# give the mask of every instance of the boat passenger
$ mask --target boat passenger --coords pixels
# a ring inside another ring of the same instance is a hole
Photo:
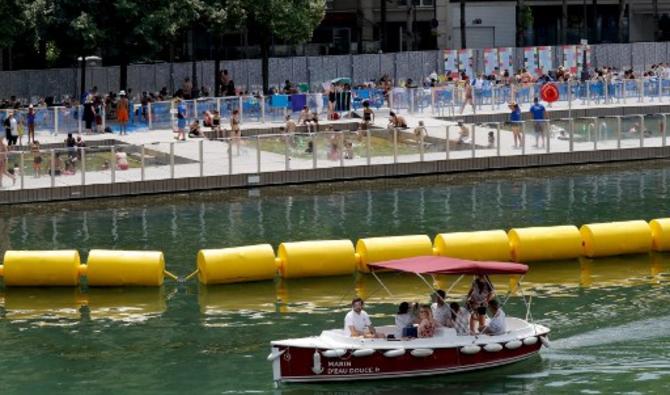
[[[483,333],[488,335],[495,336],[502,335],[506,333],[506,316],[504,312],[497,302],[498,301],[494,299],[490,301],[488,306],[492,316],[487,326],[483,331]]]
[[[479,328],[483,328],[485,324],[486,313],[488,304],[495,296],[495,292],[491,283],[487,275],[477,275],[473,281],[472,285],[467,297],[467,302],[471,312],[470,325],[470,329],[472,333],[476,333]],[[479,327],[476,327],[475,323],[479,323]]]
[[[461,308],[457,302],[453,302],[449,304],[450,310],[449,314],[447,318],[447,322],[446,327],[453,328],[455,329],[458,336],[466,336],[470,334],[469,328],[470,314],[465,308]]]
[[[396,326],[395,335],[396,338],[401,338],[403,335],[403,331],[405,328],[412,327],[415,321],[415,317],[410,311],[410,307],[408,302],[402,302],[399,306],[398,311],[395,317],[395,328]]]
[[[360,298],[356,298],[352,300],[352,310],[345,315],[344,326],[344,332],[346,336],[355,337],[378,337],[374,327],[367,313],[363,309],[364,301]]]
[[[418,337],[423,338],[434,337],[438,325],[433,317],[431,309],[429,305],[425,305],[421,307],[420,314],[420,321],[418,329]]]
[[[434,303],[431,305],[432,315],[439,326],[446,326],[448,317],[450,313],[449,306],[445,303],[446,295],[444,290],[438,289],[433,295]]]

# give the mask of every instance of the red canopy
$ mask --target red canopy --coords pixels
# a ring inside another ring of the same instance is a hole
[[[470,261],[456,258],[437,256],[420,256],[416,257],[371,263],[367,266],[377,269],[382,269],[419,274],[449,274],[453,275],[468,274],[525,274],[528,270],[528,266],[523,264],[504,262]]]

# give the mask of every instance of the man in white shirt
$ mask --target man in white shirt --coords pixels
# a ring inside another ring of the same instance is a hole
[[[363,309],[364,301],[360,298],[355,298],[352,302],[352,310],[346,314],[344,322],[344,332],[346,336],[355,337],[363,336],[370,337],[377,337],[376,332],[367,313]]]
[[[492,315],[492,317],[483,332],[485,334],[493,336],[503,335],[506,331],[506,316],[502,309],[499,305],[497,300],[493,299],[489,303],[488,307]]]
[[[451,313],[449,306],[445,303],[446,295],[444,291],[440,289],[435,292],[434,297],[435,302],[431,306],[432,313],[434,319],[438,324],[440,326],[446,327],[448,319]]]

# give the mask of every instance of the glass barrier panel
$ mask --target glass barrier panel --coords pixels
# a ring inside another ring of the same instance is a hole
[[[318,133],[316,141],[317,159],[318,160],[317,165],[319,168],[332,167],[339,167],[341,163],[340,159],[344,157],[342,152],[344,143],[343,139],[343,135],[340,132],[328,131]]]
[[[584,117],[586,118],[575,118],[573,125],[573,151],[592,151],[597,146],[593,144],[597,139],[598,127],[596,118]]]
[[[151,104],[151,113],[152,129],[173,129],[174,118],[171,112],[172,105],[171,102],[156,102]]]
[[[445,116],[450,115],[453,111],[455,98],[454,94],[454,90],[453,86],[438,88],[433,91],[435,107],[435,115]]]
[[[80,114],[79,107],[74,106],[72,107],[56,107],[58,115],[57,126],[58,133],[62,134],[73,133],[79,133]]]
[[[144,157],[145,179],[148,180],[169,179],[171,175],[170,170],[170,143],[164,142],[158,142],[156,143],[145,144],[144,149]]]
[[[418,126],[414,128],[401,128],[397,129],[397,136],[396,140],[397,148],[397,162],[402,162],[406,163],[413,162],[419,162],[423,138],[426,133],[425,127],[423,128]]]
[[[261,97],[251,96],[245,96],[242,100],[242,107],[243,117],[245,121],[263,122],[263,112],[262,108],[263,100]]]
[[[89,146],[91,147],[86,147],[82,156],[81,149],[77,152],[80,157],[79,167],[85,171],[85,185],[100,184],[109,184],[111,181],[111,167],[115,165],[116,159],[112,157],[111,146]],[[50,160],[48,156],[44,157],[48,169],[49,168]]]
[[[477,157],[484,157],[497,156],[498,132],[499,124],[492,123],[490,124],[475,125],[475,136],[474,141]]]
[[[597,141],[598,149],[617,149],[617,140],[619,123],[617,117],[604,117],[602,118],[598,118],[596,124],[596,137]]]
[[[203,142],[203,156],[204,160],[203,167],[204,176],[225,175],[229,174],[229,148],[230,144],[228,138],[219,138],[217,139],[208,139]]]
[[[663,97],[667,97],[670,96],[670,79],[662,79],[660,83],[661,85],[661,94]]]
[[[219,100],[219,109],[221,120],[221,124],[226,127],[230,127],[230,120],[232,115],[234,111],[240,111],[240,101],[238,97],[224,97]]]
[[[233,174],[246,174],[257,173],[257,160],[256,141],[255,136],[244,136],[240,137],[230,136],[230,140],[232,145],[233,163]]]
[[[532,98],[533,84],[517,84],[514,89],[514,97],[517,104],[526,104],[532,102]]]
[[[550,140],[550,152],[570,152],[570,138],[571,122],[567,119],[557,119],[555,120],[550,120],[548,127],[547,134]]]
[[[176,141],[174,144],[174,170],[175,178],[200,177],[200,160],[199,143],[202,138],[194,137],[184,141]]]
[[[644,127],[643,131],[644,141],[644,147],[658,147],[662,146],[662,131],[665,126],[663,117],[659,114],[649,114],[644,116]]]
[[[0,153],[0,165],[4,166],[4,171],[0,175],[0,190],[17,190],[21,188],[21,175],[22,173],[20,153],[19,151],[12,150]]]
[[[303,140],[296,135],[286,137],[285,139],[284,135],[275,134],[260,135],[258,144],[260,144],[261,152],[261,172],[269,172],[284,171],[286,167],[287,154],[289,162],[293,160],[291,154],[292,152],[299,159],[303,159],[312,154],[307,145],[304,151],[300,154],[298,146],[303,144]]]
[[[394,111],[404,110],[409,112],[410,106],[410,98],[408,89],[404,88],[393,88],[391,92],[392,98],[392,106]]]
[[[359,131],[343,131],[342,134],[343,135],[342,150],[344,162],[344,166],[363,166],[367,164],[367,137],[366,139],[367,131],[365,130],[361,130]]]
[[[655,78],[647,78],[643,80],[643,88],[644,98],[646,102],[654,102],[659,96],[659,79]]]
[[[430,88],[418,88],[416,89],[412,89],[412,93],[414,96],[414,112],[420,112],[422,113],[431,110],[432,100],[432,93]]]
[[[605,81],[588,81],[589,93],[589,97],[592,104],[599,104],[605,101]]]
[[[364,133],[363,136],[366,149],[366,154],[369,150],[370,160],[371,164],[385,164],[394,163],[394,129],[374,129],[369,129],[369,133]]]
[[[424,161],[439,160],[444,160],[446,157],[446,134],[444,126],[427,126],[425,135],[423,141]]]
[[[312,139],[318,138],[318,134],[308,133],[293,133],[286,135],[286,138],[288,146],[290,166],[290,169],[296,170],[313,169],[313,156],[312,151],[313,143]]]
[[[286,115],[290,113],[289,108],[289,103],[287,95],[273,95],[264,97],[265,103],[265,122],[283,122]]]

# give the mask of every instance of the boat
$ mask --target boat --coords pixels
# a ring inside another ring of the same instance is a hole
[[[532,322],[530,311],[530,300],[521,292],[527,310],[525,319],[506,316],[506,332],[495,336],[479,334],[459,336],[453,328],[439,328],[432,338],[394,338],[388,335],[395,333],[395,326],[375,327],[377,333],[384,334],[385,338],[349,337],[342,328],[325,330],[318,336],[272,341],[271,352],[267,358],[272,364],[273,377],[276,384],[287,382],[316,382],[413,377],[454,373],[502,366],[530,358],[538,354],[543,345],[549,347],[549,328]],[[517,283],[519,287],[524,274],[528,271],[528,266],[516,263],[471,261],[439,256],[423,256],[368,264],[372,274],[388,293],[392,295],[375,272],[382,271],[392,271],[416,274],[434,291],[426,276],[445,275],[459,275],[449,291],[466,275],[480,275],[501,274],[520,275]]]

